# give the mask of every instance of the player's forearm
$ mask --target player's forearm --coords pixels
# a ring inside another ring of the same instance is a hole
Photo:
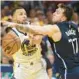
[[[20,31],[24,33],[30,33],[34,34],[45,35],[41,27],[39,26],[30,25],[26,24],[28,25],[21,24],[23,25],[18,25],[16,28]]]
[[[14,27],[18,29],[18,31],[25,33],[28,33],[37,34],[39,33],[35,31],[35,30],[31,28],[30,29],[31,25],[25,24],[21,24],[10,22],[5,21],[1,21],[1,22],[3,26],[5,25],[9,27],[13,27],[12,28]],[[30,26],[30,27],[29,28],[29,26]]]
[[[19,25],[16,27],[20,32],[27,33],[37,34],[41,34],[41,33],[37,31],[39,30],[35,30],[32,26],[34,25],[26,25],[22,24],[24,25]]]
[[[24,24],[20,24],[11,22],[3,21],[3,24],[8,26],[11,27],[16,27],[20,32],[27,33],[37,34],[46,35],[46,33],[49,33],[45,31],[47,30],[45,29],[40,26],[32,25]]]

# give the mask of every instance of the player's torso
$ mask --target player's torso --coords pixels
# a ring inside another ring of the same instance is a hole
[[[61,57],[62,55],[66,57],[67,55],[67,57],[71,55],[73,56],[79,54],[79,45],[78,47],[79,44],[78,33],[76,25],[75,25],[72,23],[69,24],[68,22],[61,22],[63,23],[59,23],[58,25],[61,31],[62,37],[60,41],[60,42],[55,43],[57,47],[58,51],[60,51]],[[64,52],[64,53],[63,54],[63,52]]]
[[[30,73],[31,71],[31,73],[36,71],[35,70],[39,71],[42,67],[41,62],[41,49],[40,45],[36,44],[38,45],[30,45],[29,42],[28,38],[30,38],[28,36],[23,34],[19,32],[15,29],[12,29],[16,31],[19,36],[19,37],[21,41],[21,48],[18,50],[20,51],[18,51],[13,55],[14,61],[14,68],[15,70],[18,66],[16,65],[20,65],[24,67],[23,68],[22,70],[24,70],[26,72]],[[37,68],[37,69],[36,70],[36,68]]]
[[[79,65],[79,38],[78,38],[78,33],[77,30],[76,30],[77,28],[74,26],[71,25],[69,26],[69,23],[67,22],[58,23],[57,25],[58,25],[59,28],[60,28],[62,36],[61,40],[59,42],[56,42],[54,43],[54,42],[52,42],[52,40],[50,39],[50,42],[51,42],[53,48],[54,48],[54,52],[58,53],[61,56],[61,58],[63,58],[69,66],[72,62],[74,65]],[[78,64],[74,63],[77,62]],[[73,66],[73,65],[72,65]],[[70,67],[71,67],[71,66]]]

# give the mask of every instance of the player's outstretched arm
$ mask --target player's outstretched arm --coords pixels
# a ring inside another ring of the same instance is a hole
[[[20,31],[24,33],[29,33],[27,32],[34,34],[48,35],[50,37],[56,42],[60,40],[61,38],[61,33],[59,27],[56,25],[46,25],[42,26],[42,27],[38,25],[34,25],[22,24],[16,24],[18,23],[14,24],[16,23],[10,23],[12,24],[6,23],[13,26],[17,26],[15,27]]]
[[[15,27],[20,31],[24,33],[26,32],[27,34],[27,32],[35,34],[34,33],[38,34],[49,35],[50,35],[51,31],[54,32],[50,29],[53,29],[53,27],[51,27],[55,25],[47,25],[41,27],[40,25],[33,25],[29,24],[31,25],[25,24],[21,24],[10,22],[5,21],[1,21],[2,24],[7,26],[10,27]]]
[[[13,27],[17,28],[18,31],[25,33],[27,33],[38,34],[40,34],[31,28],[30,27],[34,25],[22,24],[20,24],[12,22],[4,21],[0,21],[0,24],[1,22],[3,26],[12,27],[13,29]]]
[[[36,32],[37,34],[46,35],[52,38],[54,42],[56,42],[60,40],[62,36],[61,33],[61,32],[58,26],[56,25],[45,25],[41,27],[42,26],[37,26],[31,25],[30,28],[31,30]]]
[[[56,42],[59,41],[61,38],[61,33],[59,27],[56,25],[45,25],[41,27],[42,26],[36,25],[28,25],[30,26],[26,25],[22,25],[24,26],[18,26],[17,29],[22,32],[27,32],[35,34],[46,35],[47,35],[53,39],[55,43]]]

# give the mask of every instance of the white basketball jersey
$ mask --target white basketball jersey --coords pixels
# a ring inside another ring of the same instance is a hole
[[[19,30],[18,32],[16,28],[13,28],[13,29],[17,34],[19,37],[21,41],[21,47],[14,55],[13,53],[14,65],[14,73],[16,76],[15,72],[16,73],[20,76],[21,75],[24,79],[26,78],[22,76],[23,73],[24,76],[28,77],[27,76],[29,77],[29,75],[33,75],[38,72],[44,67],[42,67],[41,56],[41,49],[40,45],[35,45],[33,46],[29,45],[28,37],[29,38],[26,34],[26,36],[22,33],[19,32]],[[20,74],[17,72],[22,72]],[[19,68],[20,70],[21,71],[18,70]],[[25,75],[24,74],[25,72]]]

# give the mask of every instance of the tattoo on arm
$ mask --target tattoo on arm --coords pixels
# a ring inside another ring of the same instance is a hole
[[[26,33],[38,34],[38,32],[36,32],[29,27],[27,26],[22,25],[24,26],[19,26],[15,27],[21,32]]]

